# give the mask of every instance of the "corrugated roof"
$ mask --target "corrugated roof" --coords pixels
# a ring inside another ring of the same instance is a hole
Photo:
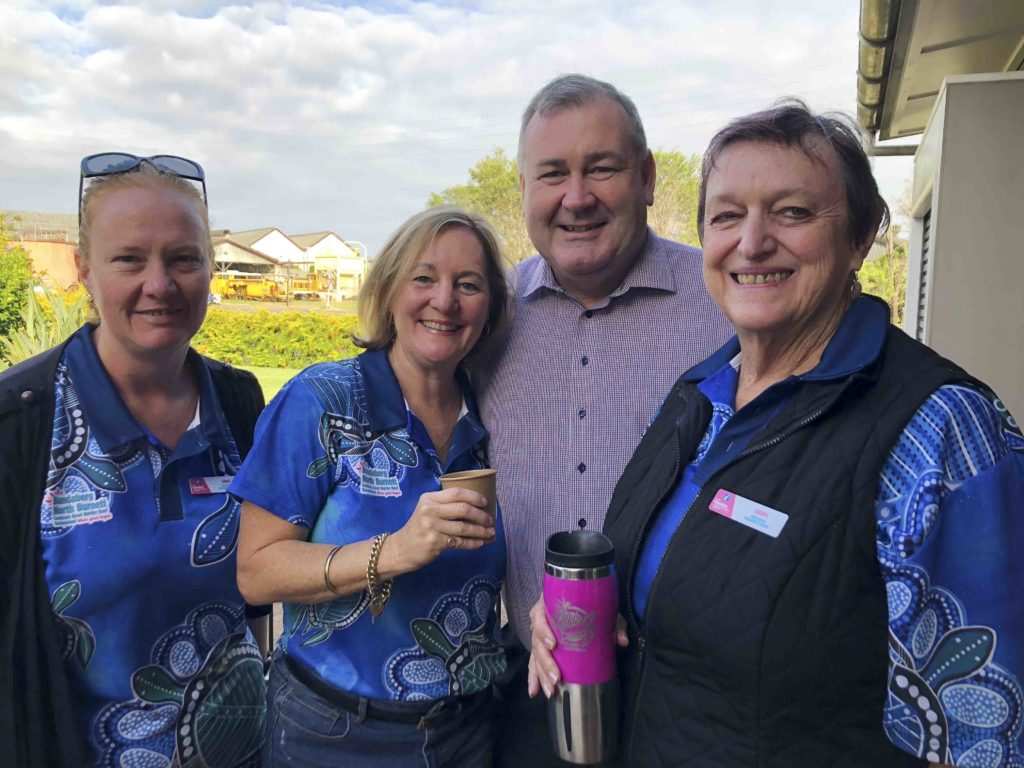
[[[230,231],[229,234],[232,239],[247,246],[250,246],[267,235],[275,231],[281,231],[274,227],[267,227],[265,228],[243,231]]]
[[[212,245],[215,249],[218,245],[229,244],[258,257],[273,264],[280,264],[281,262],[277,259],[240,242],[232,235],[217,236],[212,239]]]
[[[305,250],[320,242],[320,241],[334,233],[330,231],[319,232],[295,235],[290,236],[295,243]]]
[[[22,240],[78,243],[78,217],[74,214],[10,210],[0,211],[7,226]]]

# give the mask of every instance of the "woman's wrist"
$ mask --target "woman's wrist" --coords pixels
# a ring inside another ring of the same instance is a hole
[[[382,613],[390,597],[393,584],[392,579],[385,579],[381,577],[378,570],[380,557],[383,546],[389,535],[385,532],[375,536],[372,541],[367,563],[366,572],[367,590],[370,597],[370,604],[371,618],[374,619]]]
[[[397,531],[387,537],[382,546],[378,562],[378,573],[380,578],[389,580],[415,569],[408,566],[405,561],[401,531]]]
[[[337,545],[328,553],[325,559],[323,573],[325,587],[330,593],[336,596],[340,595],[330,575],[330,569],[333,561],[338,552],[343,548],[343,545]]]

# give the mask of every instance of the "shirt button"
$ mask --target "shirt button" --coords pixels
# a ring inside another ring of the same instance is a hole
[[[30,390],[25,390],[20,393],[20,398],[22,402],[27,405],[32,404],[36,402],[38,398],[37,394],[34,390],[28,389]]]
[[[586,310],[584,314],[586,318],[592,318],[593,316],[593,311],[591,310]]]
[[[581,362],[583,366],[587,366],[589,362],[589,358],[587,356],[583,356],[581,360]]]
[[[578,466],[577,468],[578,470],[581,474],[585,472],[586,470],[586,464],[581,462]]]
[[[586,409],[582,408],[578,410],[578,416],[581,420],[582,419],[586,416]]]
[[[587,524],[587,522],[585,519],[581,518],[578,522],[578,527],[581,529],[585,529]]]

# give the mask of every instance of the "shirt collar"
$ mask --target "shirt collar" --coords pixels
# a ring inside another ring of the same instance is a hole
[[[65,361],[69,368],[92,434],[104,453],[110,453],[140,438],[150,438],[149,434],[128,409],[99,358],[94,344],[93,333],[96,326],[87,323],[72,337],[65,351]],[[201,432],[210,444],[226,449],[230,446],[229,431],[209,372],[198,354],[190,348],[186,363],[191,366],[199,382]]]
[[[820,361],[815,367],[797,378],[804,381],[824,381],[843,378],[869,367],[878,360],[884,346],[889,324],[889,309],[883,300],[865,294],[853,303],[840,322],[839,326],[827,345]],[[682,375],[685,382],[698,382],[704,380],[732,361],[740,351],[739,339],[735,336],[717,351]]]
[[[665,291],[672,293],[676,292],[675,277],[665,253],[665,245],[648,226],[645,243],[640,256],[633,265],[620,285],[612,292],[608,298],[618,297],[635,288],[642,288]],[[538,267],[524,277],[521,292],[524,297],[529,297],[542,289],[565,294],[555,278],[548,262],[541,257]]]
[[[369,429],[375,433],[379,433],[409,426],[409,420],[406,401],[389,362],[386,349],[366,350],[358,356],[367,392],[373,393],[365,403]],[[456,379],[461,390],[468,412],[465,417],[474,428],[474,434],[480,433],[481,437],[486,434],[479,419],[477,403],[465,373],[460,366],[456,371]]]
[[[94,344],[93,335],[96,326],[87,324],[74,334],[65,351],[65,361],[68,366],[92,435],[104,453],[109,453],[140,438],[146,438],[146,432],[128,410],[99,358]]]
[[[200,419],[198,430],[211,445],[227,451],[233,443],[229,427],[223,410],[220,405],[219,400],[211,374],[199,354],[190,348],[188,352],[187,363],[191,365],[199,383],[200,401],[199,405]]]
[[[358,358],[367,392],[373,394],[366,399],[365,406],[369,429],[375,433],[379,433],[407,426],[407,413],[404,397],[388,360],[386,348],[364,351]]]

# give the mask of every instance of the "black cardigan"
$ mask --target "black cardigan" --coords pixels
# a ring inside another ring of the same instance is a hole
[[[0,756],[0,765],[22,768],[79,768],[87,763],[87,752],[71,699],[44,576],[39,527],[39,507],[45,489],[53,421],[55,372],[67,341],[0,374],[0,611]],[[264,403],[262,391],[254,375],[202,357],[190,349],[189,357],[207,366],[241,458],[251,449],[255,423]]]

